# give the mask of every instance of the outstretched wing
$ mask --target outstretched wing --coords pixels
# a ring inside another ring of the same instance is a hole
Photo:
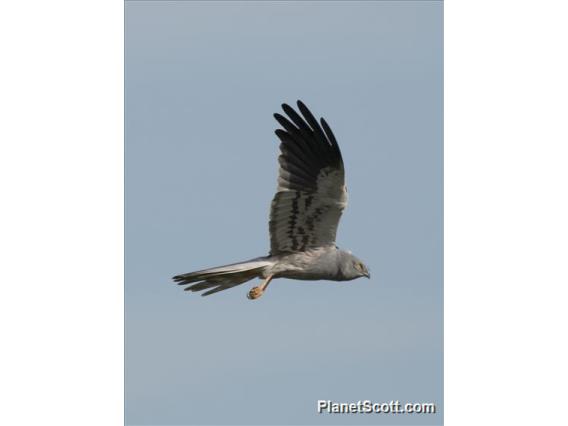
[[[298,107],[303,117],[285,103],[281,106],[289,119],[277,113],[273,115],[283,128],[275,131],[281,142],[280,146],[278,188],[271,205],[269,228],[271,243],[271,255],[282,253],[302,251],[313,248],[335,244],[337,228],[342,212],[347,205],[347,195],[344,179],[344,167],[339,147],[331,130],[323,118],[320,125],[305,105],[299,100]]]

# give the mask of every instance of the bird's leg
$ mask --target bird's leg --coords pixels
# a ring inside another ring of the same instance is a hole
[[[260,286],[256,286],[252,288],[249,292],[247,296],[249,299],[254,300],[260,298],[263,294],[266,288],[267,288],[273,277],[273,275],[269,275]]]

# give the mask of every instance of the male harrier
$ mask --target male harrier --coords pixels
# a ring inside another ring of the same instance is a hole
[[[338,144],[329,126],[322,117],[320,125],[305,105],[299,100],[297,104],[303,118],[290,106],[283,104],[282,108],[289,118],[274,113],[275,118],[283,128],[274,131],[280,140],[279,172],[277,191],[272,201],[269,224],[271,249],[268,256],[255,258],[247,261],[175,276],[173,280],[182,285],[193,284],[185,289],[193,292],[205,290],[204,296],[228,289],[258,277],[265,279],[262,284],[251,289],[248,294],[248,299],[258,299],[263,293],[273,278],[287,278],[301,280],[321,280],[346,281],[365,276],[370,279],[370,272],[363,263],[349,252],[339,249],[335,244],[337,227],[342,213],[347,204],[347,195],[344,179],[344,165]]]

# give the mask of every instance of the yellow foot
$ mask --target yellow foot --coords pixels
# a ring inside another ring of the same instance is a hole
[[[261,287],[257,286],[255,286],[249,291],[248,296],[247,294],[248,299],[254,300],[259,298],[263,295],[264,291]]]

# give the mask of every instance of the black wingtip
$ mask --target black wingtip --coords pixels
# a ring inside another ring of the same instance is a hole
[[[285,103],[284,102],[281,106],[284,112],[288,115],[290,115],[291,114],[290,112],[291,110],[293,115],[294,111],[295,113],[294,109],[287,104]]]

